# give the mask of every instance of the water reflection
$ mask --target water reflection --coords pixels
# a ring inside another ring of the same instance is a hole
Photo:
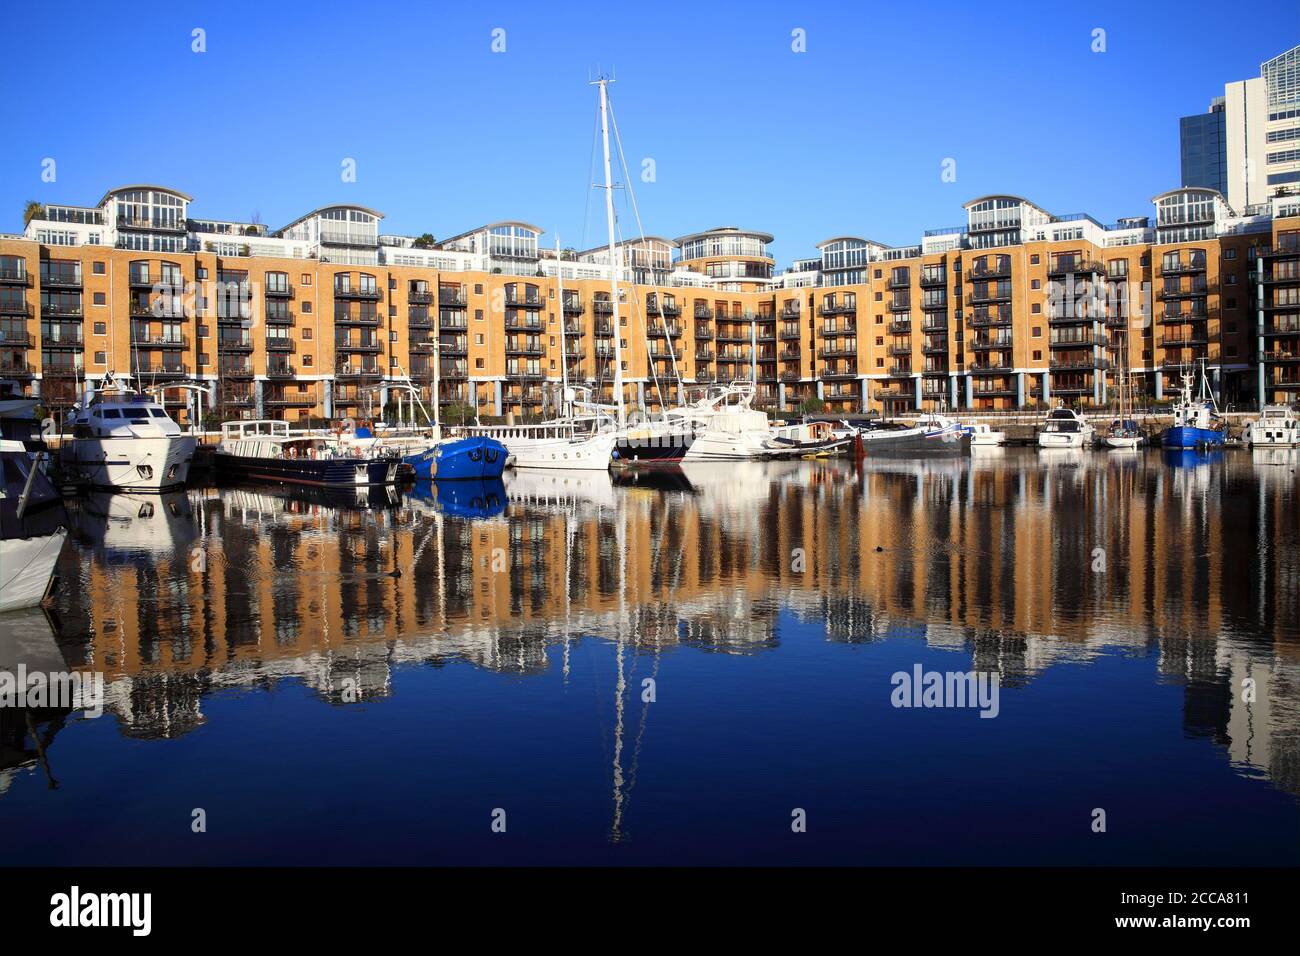
[[[69,666],[105,672],[108,710],[132,738],[177,738],[204,724],[204,698],[224,687],[265,688],[294,677],[331,705],[373,701],[393,694],[394,672],[404,664],[464,662],[486,671],[527,677],[558,666],[567,680],[579,640],[609,641],[615,651],[607,698],[615,716],[611,762],[616,840],[647,720],[640,683],[668,653],[780,655],[786,620],[818,631],[830,646],[913,640],[962,653],[975,668],[999,671],[1004,688],[1027,687],[1057,665],[1086,664],[1117,650],[1156,658],[1161,679],[1182,685],[1184,734],[1213,739],[1237,768],[1300,795],[1300,552],[1295,451],[1111,454],[1009,450],[957,459],[698,465],[667,473],[619,477],[580,472],[519,473],[500,483],[329,494],[241,487],[196,489],[162,496],[94,495],[74,507],[76,546],[65,551],[54,623],[60,655]],[[6,725],[1,767],[35,760],[31,737]],[[1259,690],[1249,703],[1239,691],[1249,677]]]

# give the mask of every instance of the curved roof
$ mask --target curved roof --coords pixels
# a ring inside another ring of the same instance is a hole
[[[841,235],[829,238],[817,244],[816,248],[820,249],[832,243],[842,241],[852,241],[859,242],[884,248],[889,248],[883,244],[865,237],[846,235]]]
[[[310,218],[331,209],[354,209],[370,214],[380,219],[384,218],[384,213],[371,208],[349,203],[336,203],[323,206],[299,217],[280,229],[276,230],[277,235]]]
[[[541,235],[546,231],[538,226],[527,222],[514,220],[505,220],[484,224],[438,241],[437,246],[443,247],[447,244],[480,232],[502,226],[515,226],[525,228]]]
[[[774,236],[765,232],[750,230],[744,230],[734,226],[723,226],[679,237],[675,242],[680,246],[692,240],[709,236],[720,235],[734,235],[758,238],[765,243],[770,243],[774,240]]]
[[[1151,201],[1155,203],[1163,199],[1176,194],[1192,192],[1201,193],[1207,193],[1217,197],[1227,203],[1226,199],[1219,191],[1212,188],[1206,187],[1185,186],[1166,191],[1153,197]]]
[[[971,200],[963,204],[963,209],[968,209],[976,204],[990,200],[1001,199],[1006,199],[1032,206],[1036,208],[1041,208],[1035,203],[1023,197],[1010,194],[988,194]]]
[[[187,202],[194,201],[191,196],[173,188],[155,184],[129,184],[107,190],[99,202],[99,206],[103,205],[109,197],[115,194],[131,190],[145,190],[165,192],[183,199]]]

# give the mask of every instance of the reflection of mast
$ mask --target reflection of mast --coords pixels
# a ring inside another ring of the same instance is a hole
[[[626,514],[625,510],[617,516],[617,549],[619,557],[619,613],[616,622],[616,663],[617,671],[616,684],[613,771],[613,817],[611,829],[611,841],[617,843],[623,839],[621,828],[625,797],[623,791],[624,780],[621,766],[624,716],[623,700],[626,689],[626,679],[624,667],[624,647],[627,622],[627,608],[626,593],[627,583]]]

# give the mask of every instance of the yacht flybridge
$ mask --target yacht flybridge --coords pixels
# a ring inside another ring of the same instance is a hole
[[[72,437],[61,442],[60,463],[67,474],[96,488],[141,491],[160,491],[184,485],[195,450],[195,436],[185,434],[157,400],[135,390],[128,378],[109,374],[100,385],[87,388],[80,403],[74,407],[71,419]]]

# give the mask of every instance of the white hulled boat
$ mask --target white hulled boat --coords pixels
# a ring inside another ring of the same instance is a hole
[[[67,536],[66,515],[61,498],[42,469],[43,447],[35,436],[36,426],[33,414],[37,399],[5,398],[0,409],[0,420],[3,424],[0,441],[0,599],[0,612],[36,606],[50,588],[56,563]]]
[[[110,375],[98,386],[87,389],[80,404],[74,407],[71,419],[72,437],[63,439],[60,448],[60,464],[67,473],[97,488],[139,491],[160,491],[185,485],[197,440],[191,435],[184,434],[158,401],[133,389],[129,380]]]
[[[1242,440],[1248,445],[1254,447],[1275,447],[1288,448],[1300,446],[1300,417],[1292,406],[1280,405],[1264,405],[1259,417],[1246,425]]]
[[[1091,446],[1096,430],[1076,410],[1062,406],[1051,411],[1038,435],[1038,444],[1040,448],[1085,448]]]

